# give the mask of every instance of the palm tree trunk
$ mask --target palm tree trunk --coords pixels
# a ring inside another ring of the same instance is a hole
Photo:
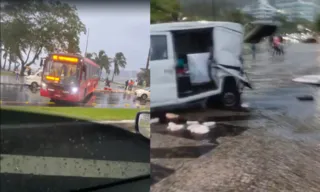
[[[11,66],[12,62],[10,58],[9,62],[8,71],[11,71]]]
[[[111,82],[113,82],[114,81],[115,71],[113,73]]]
[[[3,69],[5,69],[6,68],[6,64],[7,60],[8,59],[4,58],[4,62]]]
[[[146,69],[149,69],[149,64],[150,54],[150,50],[149,48],[149,52],[147,60]]]

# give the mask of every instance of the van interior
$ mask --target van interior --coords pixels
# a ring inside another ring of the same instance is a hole
[[[212,79],[208,81],[199,83],[194,83],[191,81],[190,72],[191,63],[188,63],[188,54],[195,54],[204,53],[204,56],[207,58],[205,63],[208,63],[209,58],[211,58],[213,53],[213,28],[203,28],[205,29],[187,30],[178,30],[172,32],[173,40],[177,62],[176,72],[177,76],[178,97],[181,98],[205,92],[212,90],[217,89],[217,85]],[[206,70],[204,70],[207,76],[209,72],[209,66],[206,64]],[[207,57],[205,54],[209,54]]]

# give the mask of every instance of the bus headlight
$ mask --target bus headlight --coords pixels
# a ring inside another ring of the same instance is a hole
[[[47,86],[46,84],[42,82],[41,85],[44,90],[45,88],[46,90]]]
[[[78,88],[76,87],[72,87],[71,91],[73,92],[71,93],[77,93],[78,92]]]

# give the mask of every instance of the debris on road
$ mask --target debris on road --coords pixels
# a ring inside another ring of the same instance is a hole
[[[159,118],[154,118],[150,120],[150,124],[157,123],[159,122]]]
[[[313,101],[314,100],[313,96],[309,95],[305,95],[301,96],[297,96],[297,99],[301,101]]]
[[[166,116],[167,119],[172,120],[170,119],[175,119],[179,118],[179,115],[171,113],[167,113]]]
[[[195,124],[199,124],[199,122],[197,121],[187,121],[186,124],[189,125]]]
[[[245,103],[241,104],[241,107],[244,108],[249,108],[249,103]]]
[[[200,124],[192,124],[191,126],[190,124],[187,128],[191,133],[200,134],[205,134],[209,132],[210,128],[207,126]]]
[[[173,123],[174,122],[169,122],[168,125],[167,129],[171,131],[177,131],[181,130],[186,126],[179,124],[181,125],[177,124]]]
[[[205,122],[203,123],[202,124],[202,125],[210,127],[212,127],[216,125],[216,122]]]

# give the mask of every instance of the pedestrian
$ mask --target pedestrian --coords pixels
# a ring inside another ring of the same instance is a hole
[[[253,60],[257,59],[256,58],[256,45],[254,43],[251,45],[252,55]]]
[[[129,83],[129,91],[133,91],[132,90],[134,84],[134,81],[131,79]]]
[[[128,86],[129,80],[126,80],[125,83],[125,92],[127,90]]]
[[[108,78],[106,78],[105,85],[106,86],[110,88],[110,82]]]
[[[273,56],[275,52],[278,56],[281,52],[280,50],[280,46],[281,42],[280,44],[280,38],[277,36],[276,35],[273,39],[274,49],[275,50],[273,54]]]
[[[17,67],[15,71],[16,77],[16,81],[19,81],[20,80],[19,75],[19,71]]]
[[[274,48],[273,39],[274,37],[272,35],[270,36],[269,37],[269,50],[271,54],[274,50]]]
[[[143,80],[143,85],[144,89],[146,86],[146,82],[147,81]]]
[[[280,52],[283,56],[284,54],[284,40],[282,36],[280,34],[279,39],[280,45],[279,43]]]

